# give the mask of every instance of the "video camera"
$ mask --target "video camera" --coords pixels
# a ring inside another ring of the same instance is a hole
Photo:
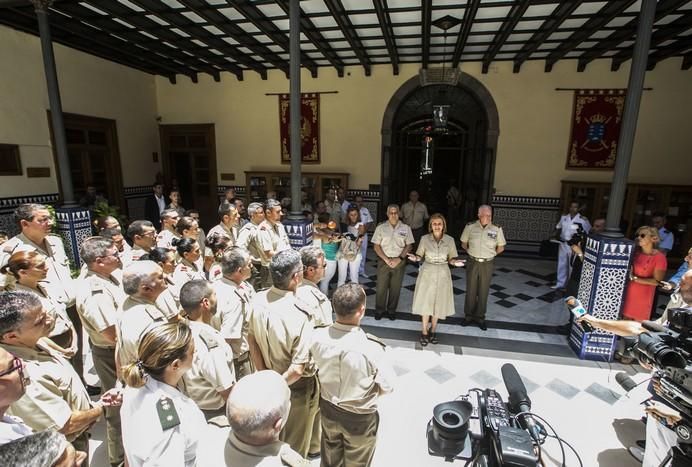
[[[509,394],[509,403],[505,404],[499,394],[493,389],[474,389],[452,401],[445,402],[435,406],[432,417],[427,426],[428,453],[432,455],[443,457],[448,461],[463,460],[474,463],[469,465],[495,467],[534,467],[539,465],[539,458],[534,447],[542,443],[545,438],[542,426],[534,421],[530,413],[531,403],[521,378],[512,364],[505,364],[502,368],[502,376]]]
[[[671,452],[672,466],[692,465],[692,338],[689,333],[692,328],[692,309],[677,308],[668,311],[668,326],[664,327],[655,322],[645,321],[641,324],[648,331],[641,334],[632,349],[634,356],[654,367],[655,371],[652,379],[658,383],[657,394],[671,407],[680,413],[682,420],[673,428],[678,437],[678,444]]]
[[[573,224],[577,226],[577,230],[570,239],[565,242],[570,246],[579,245],[585,245],[587,234],[582,224],[577,222]]]

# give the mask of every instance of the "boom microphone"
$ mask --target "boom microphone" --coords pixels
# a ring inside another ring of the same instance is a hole
[[[501,371],[504,383],[509,395],[508,404],[510,411],[515,414],[525,412],[530,412],[531,408],[531,401],[528,395],[524,384],[516,369],[512,364],[506,363],[501,367]],[[534,440],[538,441],[540,431],[532,416],[524,414],[520,416],[520,422],[523,428],[526,429]]]

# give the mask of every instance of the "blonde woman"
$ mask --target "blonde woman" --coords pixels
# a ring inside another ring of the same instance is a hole
[[[664,278],[667,268],[667,261],[665,255],[657,250],[659,235],[655,227],[643,226],[638,229],[635,236],[636,247],[632,261],[629,282],[626,289],[623,304],[622,317],[642,322],[650,318],[656,288]]]
[[[38,296],[47,314],[51,317],[55,324],[47,338],[42,341],[52,349],[58,351],[64,358],[71,359],[78,350],[78,343],[76,330],[66,311],[65,305],[56,299],[56,294],[46,287],[45,281],[48,271],[46,263],[46,257],[35,251],[20,251],[13,254],[6,265],[1,268],[0,273],[6,274],[6,289],[29,292]]]
[[[154,328],[144,335],[138,347],[139,360],[122,368],[121,372],[127,386],[123,392],[123,403],[121,410],[123,444],[128,465],[132,467],[140,467],[154,465],[181,467],[195,466],[198,441],[205,435],[206,423],[203,413],[191,399],[181,393],[176,387],[184,374],[192,367],[194,344],[190,328],[183,322],[165,324]]]
[[[439,320],[455,314],[452,279],[449,266],[459,267],[464,265],[464,261],[457,259],[458,254],[454,239],[446,233],[446,219],[440,214],[434,214],[429,218],[428,229],[429,233],[421,238],[416,254],[408,253],[408,259],[414,262],[422,262],[415,286],[412,309],[412,313],[422,316],[422,331],[420,339],[421,346],[426,346],[430,343],[437,344],[436,328]]]

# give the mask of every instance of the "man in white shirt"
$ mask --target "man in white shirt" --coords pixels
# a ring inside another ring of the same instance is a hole
[[[553,289],[564,290],[570,275],[571,271],[570,261],[572,253],[571,247],[568,243],[577,232],[578,234],[580,227],[586,234],[590,231],[591,225],[586,217],[579,214],[579,203],[574,201],[569,204],[568,214],[562,215],[556,226],[556,230],[560,241],[558,254],[557,275],[556,285],[552,286]]]
[[[652,225],[658,229],[659,237],[660,240],[657,249],[666,255],[668,255],[669,251],[673,248],[674,238],[673,233],[666,228],[666,216],[661,213],[656,213],[652,218]]]

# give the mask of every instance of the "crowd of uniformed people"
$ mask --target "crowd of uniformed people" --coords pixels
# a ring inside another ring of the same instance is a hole
[[[330,300],[319,288],[329,261],[320,245],[293,250],[281,221],[282,204],[270,198],[265,204],[251,203],[244,219],[235,200],[227,199],[218,207],[219,222],[205,234],[200,228],[197,212],[161,208],[158,222],[135,220],[124,229],[115,218],[99,219],[96,236],[82,240],[79,252],[83,268],[73,271],[60,236],[52,234],[53,220],[48,206],[27,203],[14,210],[20,233],[0,246],[2,285],[0,296],[0,460],[1,465],[88,465],[89,430],[99,419],[105,419],[109,463],[114,466],[273,465],[309,465],[307,459],[320,457],[322,466],[371,465],[379,423],[377,397],[392,390],[393,373],[382,342],[359,327],[365,313],[366,293],[354,277],[334,290]],[[101,388],[96,396],[84,381],[82,355],[89,354]],[[334,235],[327,224],[322,235],[327,244]],[[363,233],[361,228],[356,242],[360,249]]]

